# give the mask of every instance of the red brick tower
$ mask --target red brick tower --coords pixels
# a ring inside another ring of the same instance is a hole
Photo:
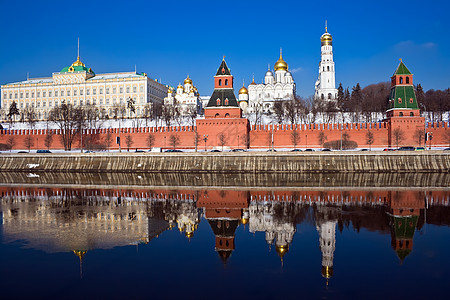
[[[243,148],[249,145],[244,141],[248,141],[249,127],[249,123],[247,119],[242,117],[242,111],[234,94],[233,81],[233,77],[224,59],[223,59],[214,77],[214,90],[210,99],[205,109],[205,120],[197,120],[198,139],[204,141],[205,149],[214,147],[239,148]]]

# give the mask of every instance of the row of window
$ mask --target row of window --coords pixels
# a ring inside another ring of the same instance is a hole
[[[9,93],[9,99],[16,99],[21,98],[19,99],[28,98],[31,94],[31,98],[35,98],[35,93],[33,90],[31,93],[27,91],[28,92],[20,92],[20,94],[17,92],[13,93]],[[42,98],[48,97],[52,97],[52,91],[48,91],[48,95],[46,91],[42,91]],[[92,88],[92,95],[97,95],[97,88]],[[73,96],[78,96],[78,90],[74,88],[73,92]],[[112,93],[114,94],[118,93],[116,87],[112,87]],[[91,88],[86,88],[86,95],[90,95],[91,91]],[[98,91],[101,96],[105,90],[103,88],[99,88]],[[110,95],[110,88],[106,86],[105,93]],[[37,98],[41,98],[41,91],[36,91]],[[61,90],[59,94],[62,97],[64,97],[65,90]],[[79,95],[82,96],[84,92],[84,88],[79,90]],[[72,90],[68,89],[66,95],[71,97],[71,91]],[[123,87],[119,87],[119,93],[122,94],[124,90]],[[58,97],[58,90],[54,90],[54,97]],[[137,88],[135,85],[133,88],[133,93],[137,93]],[[126,93],[130,93],[130,87],[126,87]],[[140,86],[140,92],[142,93],[144,90],[143,86]],[[8,99],[6,93],[3,93],[4,99]]]
[[[114,104],[112,105],[119,104],[125,104],[124,98],[120,98],[118,102],[115,96],[111,103],[109,98],[106,99],[100,98],[98,102],[101,105],[106,104],[104,105]],[[19,102],[19,106],[22,110],[25,106],[26,108],[30,107],[34,108],[35,107],[35,103],[25,103],[21,102],[20,104]],[[86,100],[86,104],[89,105],[91,104],[96,105],[97,103],[97,99],[93,98],[91,103],[90,99]],[[79,104],[77,100],[68,100],[67,103],[75,105]],[[144,104],[144,97],[140,96],[142,97],[139,97],[139,103]],[[42,108],[47,106],[47,102],[43,100],[42,104]],[[48,107],[53,107],[53,106],[53,101],[49,101],[48,103]],[[41,107],[41,102],[36,102],[36,107],[39,108]],[[54,104],[56,107],[59,103],[59,101],[58,100],[54,100]],[[79,100],[80,105],[83,105],[83,100]],[[7,108],[8,107],[5,102],[5,107]]]

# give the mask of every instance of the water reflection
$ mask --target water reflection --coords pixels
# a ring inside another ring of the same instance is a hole
[[[362,229],[391,235],[391,246],[402,263],[413,250],[413,240],[415,232],[423,227],[425,223],[450,226],[450,193],[446,190],[417,191],[404,189],[400,190],[291,190],[287,191],[206,189],[188,190],[91,189],[43,188],[18,188],[0,187],[3,237],[5,244],[21,240],[26,248],[41,250],[48,253],[73,252],[80,258],[80,267],[85,253],[95,249],[109,249],[120,246],[146,244],[162,233],[175,227],[189,239],[193,237],[202,219],[207,221],[215,240],[214,249],[225,265],[231,259],[233,251],[239,251],[239,245],[236,241],[236,230],[244,224],[250,233],[264,233],[269,252],[273,247],[279,256],[282,264],[290,249],[299,224],[306,223],[313,224],[317,230],[317,240],[322,255],[321,266],[322,274],[327,280],[333,276],[333,264],[336,247],[340,246],[336,241],[336,230],[342,231],[351,226],[358,232]],[[206,244],[201,247],[212,247]]]

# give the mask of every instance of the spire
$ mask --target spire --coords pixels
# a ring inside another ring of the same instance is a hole
[[[270,72],[270,62],[268,65],[268,69]]]
[[[282,59],[282,48],[280,46],[280,59]]]
[[[325,31],[327,34],[327,20],[325,20]]]
[[[83,256],[88,252],[85,250],[73,250],[73,252],[77,257],[78,255],[78,257],[80,261],[80,276],[81,280],[83,278],[82,275],[82,264]]]
[[[79,36],[78,38],[78,42],[77,57],[78,59],[76,60],[80,60],[80,53],[79,48],[80,50],[79,41]]]

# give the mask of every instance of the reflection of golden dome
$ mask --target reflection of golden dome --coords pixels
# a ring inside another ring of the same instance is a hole
[[[246,87],[244,86],[239,90],[239,94],[248,94],[248,91]]]
[[[282,260],[284,256],[289,250],[289,245],[282,245],[280,246],[276,246],[276,251],[280,257]]]
[[[331,267],[326,266],[322,266],[322,276],[327,279],[331,278],[333,275],[333,268]]]
[[[286,71],[288,70],[288,64],[284,61],[282,57],[282,52],[280,48],[280,56],[277,62],[276,62],[274,67],[275,71],[283,70]]]
[[[186,232],[185,234],[187,238],[189,238],[193,237],[194,233],[195,232]]]
[[[184,84],[192,84],[192,80],[189,78],[189,74],[185,80],[184,79]]]
[[[80,261],[81,261],[83,257],[87,252],[86,250],[73,250],[73,253],[79,257]]]
[[[247,224],[249,220],[247,219],[249,218],[243,218],[242,217],[241,222],[243,225]]]

